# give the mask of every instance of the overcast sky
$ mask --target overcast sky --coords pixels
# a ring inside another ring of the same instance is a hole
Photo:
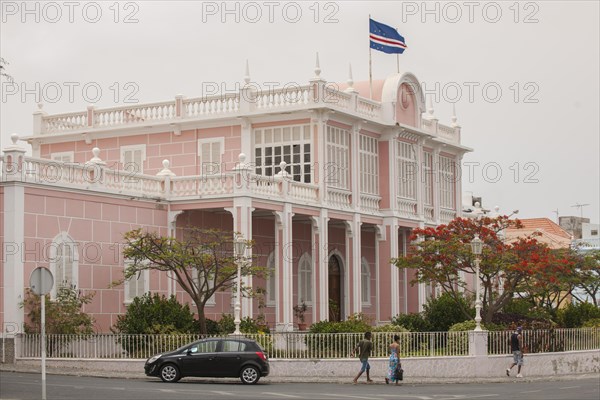
[[[432,96],[435,113],[441,122],[449,124],[454,102],[462,129],[462,143],[475,150],[463,159],[472,167],[463,166],[463,190],[482,197],[485,208],[499,206],[504,214],[518,208],[520,218],[547,217],[556,220],[555,209],[562,215],[580,215],[575,203],[585,204],[583,216],[599,223],[599,107],[599,1],[468,2],[342,2],[229,2],[227,14],[221,2],[76,2],[28,2],[28,14],[20,1],[2,1],[0,54],[9,64],[6,71],[14,77],[17,89],[2,84],[1,119],[1,147],[8,145],[11,132],[29,136],[38,96],[49,114],[82,111],[92,100],[98,108],[133,102],[169,101],[179,93],[196,98],[215,83],[230,91],[243,79],[245,60],[249,60],[251,77],[254,82],[305,83],[314,75],[315,52],[319,52],[323,79],[345,83],[351,62],[355,81],[368,80],[368,17],[397,28],[409,47],[400,58],[400,68],[414,73]],[[373,51],[373,79],[382,79],[396,71],[396,56]]]

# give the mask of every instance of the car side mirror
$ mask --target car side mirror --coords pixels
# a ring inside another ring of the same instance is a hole
[[[189,349],[186,351],[186,355],[190,356],[191,354],[192,356],[192,352],[191,349]]]

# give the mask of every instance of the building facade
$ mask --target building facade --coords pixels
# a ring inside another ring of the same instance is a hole
[[[407,71],[373,83],[371,99],[367,83],[338,85],[324,81],[317,62],[314,78],[305,85],[263,91],[246,76],[244,85],[237,93],[188,99],[180,95],[167,102],[101,109],[90,106],[85,111],[49,116],[41,108],[35,112],[33,134],[20,139],[13,134],[13,144],[3,149],[0,195],[1,238],[3,242],[0,281],[0,317],[5,333],[19,329],[26,318],[20,304],[34,268],[48,267],[60,283],[73,285],[83,292],[96,292],[92,302],[84,310],[94,316],[98,331],[108,331],[133,297],[148,291],[177,296],[183,303],[190,299],[167,274],[151,271],[116,287],[110,283],[122,279],[126,263],[121,254],[124,232],[140,227],[166,235],[179,235],[185,227],[217,228],[238,232],[246,239],[253,240],[252,256],[271,271],[269,278],[247,277],[244,284],[265,289],[265,306],[259,310],[257,299],[242,298],[242,317],[263,313],[271,326],[281,330],[294,330],[293,306],[304,301],[309,306],[305,321],[340,320],[360,311],[379,324],[401,313],[419,311],[428,295],[426,286],[411,285],[412,272],[399,270],[389,262],[405,253],[411,229],[450,221],[461,212],[460,162],[468,148],[461,145],[460,129],[454,116],[450,127],[439,123],[431,108],[426,109],[424,96],[417,78]],[[233,294],[220,291],[206,309],[207,317],[216,319],[232,310]],[[31,144],[33,157],[28,157],[20,140]]]

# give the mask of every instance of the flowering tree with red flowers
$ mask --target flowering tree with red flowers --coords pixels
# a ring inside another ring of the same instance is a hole
[[[509,227],[521,228],[520,220],[511,220],[506,215],[493,218],[486,217],[479,219],[456,218],[448,224],[432,228],[414,229],[411,239],[412,243],[407,255],[393,260],[396,267],[414,269],[417,275],[412,283],[426,283],[438,286],[445,292],[450,294],[456,299],[456,303],[468,317],[473,317],[458,299],[466,294],[474,296],[472,285],[466,285],[465,278],[474,276],[476,270],[475,257],[471,252],[470,243],[477,234],[484,243],[483,251],[480,257],[480,284],[482,292],[482,318],[484,322],[490,322],[493,314],[501,310],[513,297],[515,293],[526,290],[533,296],[553,288],[554,281],[562,282],[572,262],[558,257],[545,245],[532,236],[523,237],[511,242],[506,241],[502,234],[503,230]]]

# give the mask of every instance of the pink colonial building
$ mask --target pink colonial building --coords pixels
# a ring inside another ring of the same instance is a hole
[[[304,86],[290,85],[284,89],[262,90],[245,76],[246,83],[237,93],[189,99],[179,95],[172,101],[99,109],[89,106],[86,111],[48,116],[41,108],[34,113],[33,134],[23,138],[12,135],[13,144],[3,148],[0,194],[0,233],[3,244],[0,280],[0,318],[4,333],[16,333],[26,318],[20,306],[32,271],[37,267],[50,268],[57,282],[71,284],[83,292],[96,292],[92,302],[84,310],[95,317],[98,332],[107,332],[134,297],[149,292],[176,295],[183,303],[190,299],[165,273],[151,272],[116,287],[110,283],[122,279],[126,263],[121,254],[124,232],[139,227],[175,236],[181,228],[192,226],[233,230],[254,241],[253,256],[272,271],[268,279],[246,277],[246,285],[265,288],[265,308],[259,310],[257,299],[242,298],[242,316],[255,316],[262,310],[271,326],[281,330],[294,330],[293,306],[304,301],[308,306],[306,322],[343,319],[360,311],[379,323],[401,313],[420,311],[432,288],[411,285],[412,273],[398,270],[389,260],[404,255],[411,229],[448,222],[461,211],[460,161],[468,149],[460,144],[460,129],[454,117],[451,126],[441,125],[426,104],[418,79],[407,71],[373,83],[371,100],[368,83],[338,85],[325,82],[316,63],[315,77]],[[222,291],[207,307],[207,317],[217,319],[224,313],[232,313],[233,295]],[[31,158],[19,141],[26,141],[33,147]]]

